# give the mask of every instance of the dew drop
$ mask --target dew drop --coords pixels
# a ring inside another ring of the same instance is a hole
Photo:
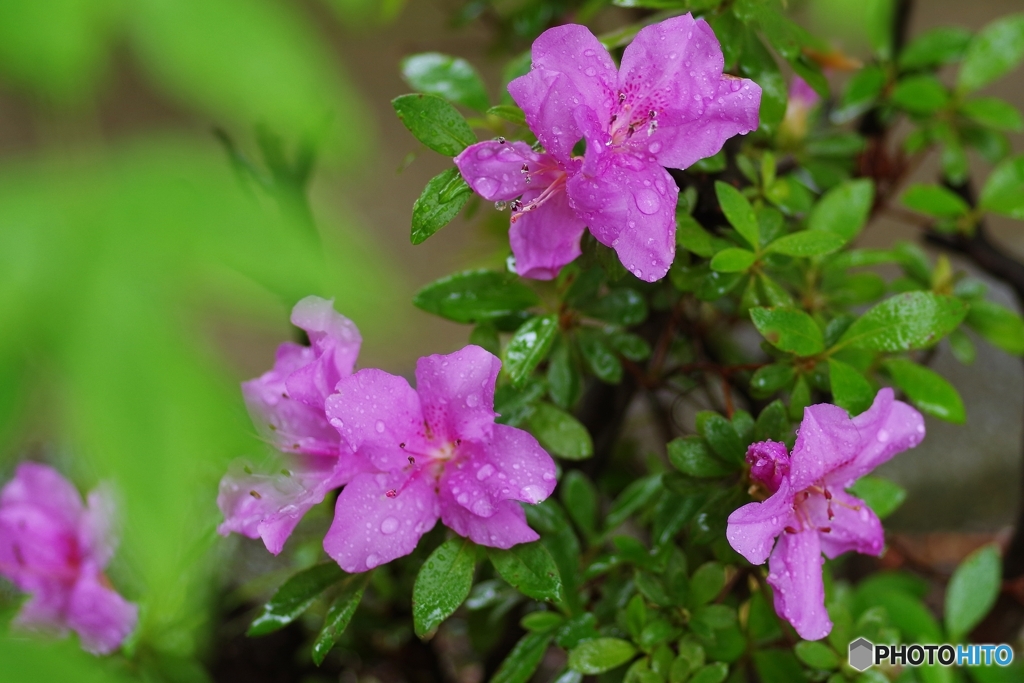
[[[662,147],[662,143],[655,141],[650,144],[648,148],[651,153],[654,154],[658,153]]]
[[[494,207],[499,211],[504,211],[507,207],[507,201],[498,201],[494,202]]]
[[[366,564],[368,569],[371,569],[377,566],[380,562],[380,558],[375,554],[370,554],[366,559]]]
[[[649,215],[656,213],[660,209],[661,201],[657,194],[652,190],[645,188],[637,192],[635,196],[635,201],[638,209],[644,214]]]
[[[383,421],[379,420],[377,422],[376,420],[375,428],[378,433],[383,433],[385,429],[385,425]]]
[[[469,500],[469,496],[465,493],[461,493],[457,498],[457,502],[461,505],[466,505]]]
[[[490,464],[485,464],[477,471],[476,476],[479,481],[483,481],[493,475],[494,471],[494,467]]]
[[[490,177],[483,176],[478,178],[474,181],[473,185],[478,194],[486,197],[493,194],[498,191],[500,184],[498,180]]]
[[[389,535],[395,532],[399,528],[399,523],[397,519],[393,517],[387,517],[381,523],[380,530],[384,535]]]
[[[878,432],[877,437],[877,441],[884,443],[889,441],[890,435],[888,431],[883,429]]]
[[[479,396],[476,394],[469,394],[466,398],[466,405],[471,408],[476,407],[479,403]]]
[[[596,70],[592,67],[588,67],[584,72],[587,76],[592,77],[596,76]]]
[[[530,503],[535,504],[544,499],[545,495],[543,489],[535,485],[529,485],[524,487],[520,491],[520,497]]]

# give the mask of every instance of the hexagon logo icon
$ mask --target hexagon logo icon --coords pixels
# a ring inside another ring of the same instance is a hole
[[[861,673],[873,665],[873,651],[874,647],[872,643],[864,638],[859,638],[849,644],[849,659],[848,657],[849,665]]]

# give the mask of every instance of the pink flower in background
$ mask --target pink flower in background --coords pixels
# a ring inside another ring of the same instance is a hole
[[[772,494],[766,501],[747,504],[730,514],[726,536],[734,549],[755,565],[769,560],[768,583],[774,588],[775,611],[793,625],[801,637],[808,640],[820,639],[830,633],[832,625],[825,608],[822,575],[822,554],[831,559],[849,550],[879,556],[884,546],[884,533],[879,519],[864,502],[844,491],[858,479],[898,453],[918,445],[925,435],[924,418],[912,407],[894,399],[891,388],[880,389],[870,409],[851,420],[844,409],[824,403],[806,408],[791,457],[785,458],[785,446],[771,441],[752,444],[748,452],[752,478],[765,485]]]
[[[455,160],[466,181],[482,196],[504,201],[523,193],[513,208],[511,241],[519,275],[548,279],[580,253],[579,241],[586,226],[598,241],[616,250],[621,262],[639,279],[652,282],[664,276],[675,255],[675,211],[679,188],[663,167],[684,168],[719,151],[727,138],[757,129],[761,90],[754,82],[723,75],[724,59],[718,42],[707,22],[684,15],[643,28],[625,50],[620,69],[594,35],[583,25],[564,25],[547,30],[533,43],[531,72],[509,83],[509,90],[547,154],[538,156],[523,145],[499,157],[495,141],[470,146]],[[582,138],[587,143],[584,158],[573,157],[573,149]],[[526,191],[524,183],[537,171],[536,189]]]
[[[257,430],[271,444],[284,453],[284,468],[271,475],[253,473],[248,467],[236,463],[221,481],[218,504],[225,518],[218,530],[223,536],[235,531],[251,538],[262,538],[268,550],[277,555],[304,513],[323,500],[327,492],[344,484],[359,471],[358,461],[342,446],[337,431],[330,425],[324,411],[324,402],[340,379],[352,374],[361,343],[360,333],[352,322],[334,311],[333,302],[310,295],[297,303],[292,311],[291,322],[307,332],[312,346],[284,343],[278,348],[274,368],[258,378],[242,383],[243,396]]]
[[[793,76],[789,86],[787,106],[784,119],[781,125],[781,131],[785,137],[800,140],[807,136],[808,128],[808,123],[812,110],[821,102],[821,97],[808,83],[798,76]]]
[[[99,490],[90,492],[86,506],[75,488],[51,467],[25,462],[18,467],[14,478],[0,492],[0,573],[30,596],[15,620],[16,624],[25,628],[64,633],[69,629],[77,633],[85,650],[98,654],[106,654],[116,650],[136,626],[138,614],[137,606],[125,600],[113,589],[103,573],[115,550],[111,527],[112,504],[108,496]]]
[[[405,379],[374,369],[365,369],[339,381],[336,393],[327,399],[327,414],[350,448],[372,465],[372,470],[356,475],[339,495],[334,522],[325,539],[323,548],[347,572],[362,572],[412,552],[422,535],[434,526],[438,518],[457,533],[483,545],[504,548],[539,538],[527,524],[520,502],[535,504],[547,498],[555,487],[555,465],[530,433],[494,422],[493,399],[500,360],[478,346],[468,346],[454,354],[422,357],[416,367],[417,388],[413,390]]]

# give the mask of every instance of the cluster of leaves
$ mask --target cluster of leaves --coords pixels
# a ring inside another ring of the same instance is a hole
[[[904,204],[935,219],[929,229],[970,233],[987,211],[1024,219],[1024,164],[1009,154],[1004,131],[1021,129],[1021,114],[1001,100],[969,94],[1011,70],[1024,56],[1024,16],[1006,17],[974,35],[959,29],[937,29],[896,50],[893,2],[873,0],[867,16],[876,58],[853,73],[841,94],[832,99],[821,65],[853,64],[789,20],[775,1],[616,0],[615,5],[662,10],[601,39],[612,51],[625,45],[642,25],[687,9],[708,19],[722,43],[727,70],[758,81],[764,92],[760,129],[675,176],[680,186],[676,260],[667,279],[647,284],[627,273],[611,251],[585,236],[582,256],[547,283],[519,279],[510,269],[472,270],[445,277],[419,290],[416,307],[471,328],[469,339],[504,359],[495,403],[501,422],[529,429],[561,464],[556,498],[525,510],[542,540],[505,551],[481,548],[460,537],[431,533],[410,562],[373,570],[368,592],[377,591],[382,573],[406,575],[415,634],[428,640],[449,618],[469,626],[470,640],[498,683],[526,683],[541,667],[556,683],[578,683],[586,675],[630,683],[847,681],[925,683],[1011,680],[1017,670],[924,668],[857,673],[844,662],[848,643],[861,635],[875,642],[961,642],[989,611],[999,591],[1000,573],[997,550],[987,546],[966,559],[946,586],[944,624],[926,606],[934,584],[909,572],[879,573],[855,584],[844,579],[844,559],[826,563],[826,601],[835,628],[827,640],[803,643],[775,614],[764,570],[743,561],[725,541],[726,517],[749,499],[746,446],[768,438],[793,444],[795,427],[808,404],[828,400],[856,415],[867,408],[880,385],[893,385],[923,413],[958,424],[968,418],[960,395],[927,364],[943,343],[965,364],[974,361],[976,336],[1009,353],[1024,356],[1024,323],[1017,314],[985,298],[985,287],[909,242],[871,250],[854,244],[868,223],[890,205],[905,175],[926,152],[939,150],[946,185],[914,185],[903,194]],[[422,145],[450,158],[477,141],[477,132],[535,143],[522,114],[507,98],[493,105],[481,78],[465,59],[427,52],[402,61],[403,76],[415,92],[393,100],[397,115]],[[341,635],[368,582],[324,565],[286,582],[252,627],[258,633],[290,623],[328,586],[335,594],[312,652],[318,663],[338,637],[352,645],[359,629]],[[449,223],[473,198],[468,186],[453,167],[431,180],[413,207],[411,239],[417,245]],[[787,86],[771,49],[825,98],[804,129],[787,125]],[[618,431],[629,405],[648,410],[666,456],[638,454]],[[864,477],[852,490],[882,518],[896,510],[906,495],[898,485],[878,477]],[[954,191],[965,179],[968,146],[995,165],[975,207]],[[490,13],[509,33],[537,31],[549,20],[522,23],[488,2],[470,2],[462,17]],[[879,165],[878,138],[906,119],[914,127],[897,159]],[[963,61],[951,90],[937,77],[938,68]],[[505,83],[529,67],[521,56],[507,65]],[[540,3],[523,3],[521,12],[539,12]],[[589,2],[579,12],[595,12],[605,3]]]

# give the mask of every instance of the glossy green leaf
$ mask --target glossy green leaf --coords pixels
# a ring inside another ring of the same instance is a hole
[[[1024,355],[1024,321],[1018,314],[995,303],[983,300],[972,302],[966,318],[966,324],[992,344],[1011,354]]]
[[[488,108],[488,99],[485,87],[480,77],[470,63],[464,59],[434,52],[407,56],[401,62],[401,72],[406,82],[417,91],[437,95],[445,99],[482,112]]]
[[[543,659],[545,653],[553,638],[550,633],[540,632],[529,633],[519,640],[491,679],[490,683],[527,683],[531,678]]]
[[[692,608],[709,603],[722,591],[726,581],[725,571],[721,564],[714,562],[708,562],[697,568],[690,580],[690,593],[688,603]]]
[[[527,422],[528,429],[538,440],[545,449],[553,455],[569,460],[581,460],[593,456],[593,444],[590,434],[580,422],[570,414],[548,403],[538,403]]]
[[[808,229],[834,233],[847,241],[851,240],[859,234],[865,225],[874,201],[874,183],[869,179],[858,179],[845,182],[825,193],[812,210],[808,218]]]
[[[699,411],[696,416],[696,426],[699,433],[707,441],[714,453],[727,462],[732,463],[742,463],[745,455],[746,449],[739,437],[734,426],[723,416],[711,411]]]
[[[450,168],[429,181],[423,192],[413,205],[411,237],[412,245],[420,244],[450,222],[459,212],[472,194],[457,168]]]
[[[717,252],[710,262],[710,267],[715,271],[728,273],[745,271],[751,267],[756,259],[754,252],[745,249],[735,248],[728,248]]]
[[[508,274],[484,270],[473,270],[447,276],[424,287],[414,296],[413,303],[420,309],[460,323],[471,323],[498,319],[538,304],[540,300],[532,290]]]
[[[883,519],[893,513],[906,499],[907,493],[905,489],[891,481],[883,478],[869,475],[861,478],[849,489],[854,495],[862,499],[875,513],[879,518]]]
[[[579,349],[588,368],[597,378],[607,383],[616,384],[621,381],[623,373],[622,365],[603,335],[594,329],[581,329],[578,334]]]
[[[714,255],[714,248],[712,244],[712,236],[689,214],[677,215],[676,243],[699,256],[706,258]]]
[[[745,37],[739,59],[740,74],[753,80],[762,88],[761,102],[759,114],[760,129],[772,134],[783,119],[786,111],[788,89],[786,80],[783,76],[774,58],[754,31],[748,30],[743,32]]]
[[[946,589],[945,604],[945,622],[949,635],[953,642],[958,642],[970,633],[982,620],[994,604],[999,593],[1002,573],[999,549],[993,545],[987,545],[971,553],[956,569]]]
[[[845,238],[836,233],[818,230],[807,230],[786,235],[772,242],[764,251],[797,257],[807,257],[820,256],[834,252],[841,248],[846,242]]]
[[[759,224],[755,213],[749,201],[735,187],[720,181],[715,181],[715,190],[722,210],[728,220],[737,231],[747,242],[750,246],[756,248],[759,244]]]
[[[659,473],[633,481],[621,492],[614,502],[606,518],[606,525],[607,529],[613,529],[623,522],[634,513],[652,500],[662,489],[662,477]]]
[[[421,638],[429,638],[441,623],[451,615],[465,601],[472,587],[477,547],[467,539],[458,536],[447,540],[435,549],[420,568],[413,587],[412,606],[415,635]]]
[[[418,94],[401,95],[393,100],[392,104],[401,121],[417,139],[429,148],[443,155],[454,157],[467,147],[477,141],[465,118],[445,99],[436,95]]]
[[[508,375],[514,386],[522,386],[530,376],[539,363],[544,360],[550,350],[558,331],[557,317],[553,315],[536,316],[523,323],[515,333],[506,347],[503,369]]]
[[[755,326],[768,342],[781,350],[804,356],[811,356],[824,350],[824,342],[821,330],[812,318],[806,313],[798,309],[780,308],[755,308],[750,311],[751,318]]]
[[[557,342],[550,356],[547,374],[547,380],[551,397],[555,404],[562,408],[567,410],[571,408],[579,398],[582,391],[582,377],[577,363],[573,356],[572,350],[567,340],[563,338],[560,342]]]
[[[779,399],[771,403],[760,412],[754,426],[753,441],[762,441],[768,439],[779,441],[784,441],[788,435],[790,426],[786,413],[786,408]]]
[[[596,532],[598,516],[598,493],[593,483],[580,470],[571,470],[565,474],[560,482],[561,499],[568,514],[584,534],[589,536]]]
[[[852,415],[857,415],[869,408],[873,401],[875,392],[870,383],[863,374],[848,364],[830,357],[828,361],[830,386],[834,403],[844,408]]]
[[[779,363],[773,363],[760,368],[751,376],[751,388],[760,396],[768,396],[788,385],[795,378],[795,369],[791,364]]]
[[[605,637],[586,640],[580,643],[569,652],[568,663],[570,668],[581,673],[593,675],[603,673],[628,662],[636,655],[637,651],[634,645],[622,639]]]
[[[964,215],[970,211],[970,206],[959,195],[944,187],[936,185],[927,185],[918,183],[910,186],[904,193],[901,198],[902,203],[907,207],[930,216],[954,218]]]
[[[1016,67],[1024,57],[1024,14],[1014,14],[1002,17],[989,24],[976,34],[969,44],[957,80],[957,88],[962,91],[971,91],[976,90],[1001,77]]]
[[[899,66],[905,70],[912,70],[951,63],[959,60],[964,55],[972,37],[971,32],[963,28],[950,26],[932,29],[917,36],[904,48],[899,57]]]
[[[288,625],[308,609],[324,590],[343,579],[346,575],[334,561],[318,565],[298,573],[287,580],[263,607],[260,614],[254,619],[247,632],[247,636],[258,636],[270,633]]]
[[[525,127],[527,125],[524,112],[518,107],[513,105],[503,104],[489,108],[486,113],[491,116],[495,116],[514,124]]]
[[[525,630],[536,632],[551,632],[563,624],[565,619],[561,614],[551,611],[537,611],[528,613],[521,619],[520,624]]]
[[[702,438],[693,436],[674,439],[667,446],[669,460],[675,467],[686,475],[699,478],[721,477],[729,474],[735,470],[713,454]]]
[[[840,338],[838,345],[877,351],[895,352],[923,348],[933,345],[958,326],[967,313],[967,307],[958,299],[927,292],[915,291],[894,296],[873,307],[855,321]]]
[[[991,128],[1002,131],[1019,132],[1024,130],[1024,117],[1017,108],[1004,100],[996,97],[980,97],[968,101],[962,104],[959,109],[960,113],[978,123]]]
[[[643,296],[635,290],[627,288],[618,288],[582,309],[583,313],[598,319],[624,326],[632,326],[641,323],[647,316],[647,305]]]
[[[765,197],[786,215],[791,216],[806,214],[813,206],[814,198],[808,188],[790,174],[780,178],[772,185],[765,190]]]
[[[344,632],[355,613],[362,599],[364,591],[371,574],[368,572],[347,578],[328,610],[322,629],[318,635],[312,649],[312,659],[317,666],[322,664],[326,656]]]
[[[910,399],[913,404],[923,412],[948,421],[960,424],[964,423],[966,419],[963,403],[958,392],[945,378],[931,370],[906,359],[892,358],[883,362],[883,366],[892,377],[895,383]]]
[[[561,598],[562,584],[558,568],[550,553],[540,541],[513,546],[509,549],[487,548],[488,556],[500,576],[512,586],[525,595],[538,600],[548,600],[558,602]]]
[[[995,167],[989,176],[982,190],[979,204],[981,208],[1020,220],[1024,220],[1024,155],[1019,155],[1005,160]]]

